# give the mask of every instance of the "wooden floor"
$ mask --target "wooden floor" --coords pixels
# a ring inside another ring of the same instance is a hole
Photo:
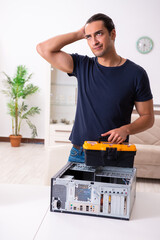
[[[46,150],[43,144],[21,144],[21,147],[17,148],[12,148],[9,143],[0,142],[0,183],[15,184],[23,184],[42,185],[46,185],[45,178],[47,169],[47,165],[51,154],[48,154],[48,150]],[[137,178],[137,191],[142,192],[160,192],[160,180],[147,179],[143,179]]]

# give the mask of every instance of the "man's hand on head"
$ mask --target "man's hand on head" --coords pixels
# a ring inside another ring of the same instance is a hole
[[[77,31],[79,38],[80,39],[84,39],[85,37],[85,26],[82,27],[82,28]]]

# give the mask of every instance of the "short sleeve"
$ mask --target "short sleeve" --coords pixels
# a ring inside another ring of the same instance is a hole
[[[142,73],[138,75],[140,76],[138,78],[137,76],[136,87],[135,101],[140,102],[147,101],[153,98],[151,90],[148,76],[145,70],[143,69]]]
[[[73,72],[71,73],[66,73],[70,76],[74,76],[77,77],[77,68],[79,64],[79,55],[77,54],[70,54],[73,60],[74,68],[73,67]]]

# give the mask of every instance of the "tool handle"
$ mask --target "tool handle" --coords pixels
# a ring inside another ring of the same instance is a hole
[[[99,137],[98,141],[99,143],[102,142],[108,142],[108,139],[110,135],[106,136],[102,137],[103,136]]]

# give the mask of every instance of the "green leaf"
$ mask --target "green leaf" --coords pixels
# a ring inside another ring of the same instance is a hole
[[[29,116],[34,116],[36,114],[40,114],[40,108],[36,107],[32,107],[21,117],[24,119],[28,119]]]
[[[9,112],[7,113],[9,113],[11,117],[15,118],[15,103],[12,101],[11,101],[7,104],[8,110]]]
[[[12,85],[12,81],[10,77],[4,72],[2,73],[6,76],[7,80],[7,83],[10,85]]]
[[[32,138],[36,138],[34,137],[38,136],[36,126],[33,124],[32,124],[30,120],[28,120],[26,121],[28,125],[32,131]]]
[[[35,93],[39,90],[38,86],[34,86],[33,84],[28,84],[23,90],[23,94],[22,98],[24,99],[29,95],[31,95]]]

